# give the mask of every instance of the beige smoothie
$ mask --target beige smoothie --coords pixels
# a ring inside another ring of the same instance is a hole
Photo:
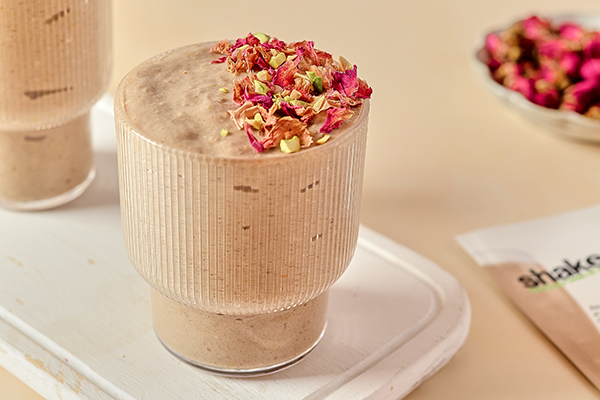
[[[36,209],[52,207],[70,200],[82,192],[92,178],[93,169],[89,122],[89,111],[107,87],[111,68],[110,45],[110,0],[24,0],[6,0],[0,8],[0,136],[0,205],[10,208],[25,209]]]
[[[354,105],[351,112],[338,120],[337,128],[325,133],[323,128],[331,119],[326,111],[307,120],[300,133],[302,148],[293,148],[292,128],[282,134],[277,147],[259,132],[277,119],[285,118],[280,112],[306,111],[309,98],[272,84],[278,79],[263,73],[264,82],[250,86],[275,100],[262,109],[263,117],[251,113],[236,121],[235,111],[253,106],[247,102],[233,104],[240,87],[233,81],[260,74],[255,70],[232,74],[226,63],[210,63],[219,56],[209,52],[214,43],[188,46],[158,56],[133,69],[123,80],[115,97],[123,229],[131,262],[153,289],[153,320],[158,336],[169,349],[183,359],[215,372],[243,375],[267,373],[297,361],[316,345],[326,328],[327,289],[341,276],[353,254],[358,233],[358,217],[367,127],[368,103]],[[291,151],[289,155],[283,142],[289,140]],[[284,122],[300,126],[289,117]]]

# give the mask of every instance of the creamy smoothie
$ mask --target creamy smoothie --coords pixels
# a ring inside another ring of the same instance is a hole
[[[121,83],[115,97],[123,229],[131,262],[154,290],[152,298],[154,327],[165,346],[182,358],[214,372],[245,375],[268,373],[300,360],[320,340],[326,325],[327,290],[344,272],[355,250],[367,128],[368,104],[348,96],[333,97],[320,114],[298,120],[310,112],[307,105],[327,89],[328,80],[312,95],[287,91],[275,83],[277,71],[285,69],[286,56],[275,50],[266,59],[278,57],[279,61],[270,61],[270,76],[253,69],[232,74],[230,62],[212,62],[220,56],[209,51],[216,43],[187,46],[158,56],[133,69]],[[287,54],[287,61],[298,61],[299,68],[290,79],[301,90],[314,75],[302,75],[304,58]],[[238,79],[261,77],[241,94]],[[266,105],[260,110],[248,102],[246,98],[259,98]],[[241,49],[257,49],[252,44]]]
[[[0,8],[0,142],[3,156],[0,160],[0,205],[10,208],[25,209],[36,209],[52,207],[70,200],[82,192],[93,177],[93,169],[88,112],[107,87],[111,67],[110,46],[110,0],[24,0],[5,0]]]

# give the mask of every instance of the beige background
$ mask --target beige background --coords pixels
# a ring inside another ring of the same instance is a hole
[[[548,14],[569,13],[600,13],[598,0],[548,1],[519,0],[497,1],[465,0],[408,1],[356,0],[313,2],[158,0],[116,0],[114,5],[115,67],[111,91],[129,68],[159,52],[189,43],[243,36],[250,31],[264,31],[287,41],[313,39],[319,48],[341,54],[359,66],[359,74],[374,87],[362,211],[362,223],[419,252],[454,274],[468,292],[474,311],[471,332],[464,347],[448,365],[412,393],[408,399],[599,399],[600,395],[505,297],[484,270],[479,269],[452,239],[456,234],[479,228],[553,214],[600,203],[600,146],[560,140],[518,118],[490,96],[471,66],[474,47],[482,32],[536,12]],[[0,370],[0,399],[32,400],[40,398],[5,370]]]

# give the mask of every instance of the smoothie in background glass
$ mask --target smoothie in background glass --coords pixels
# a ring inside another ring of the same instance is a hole
[[[94,173],[89,121],[89,110],[105,90],[109,81],[111,65],[111,6],[109,0],[4,0],[0,9],[0,206],[13,209],[27,210],[51,208],[65,203],[79,196],[93,179]]]
[[[289,44],[259,34],[229,42],[190,45],[160,55],[134,68],[122,81],[115,96],[122,219],[125,243],[133,265],[152,288],[153,321],[156,332],[165,346],[180,358],[212,372],[234,375],[258,375],[275,371],[299,361],[318,343],[325,330],[328,289],[348,267],[356,245],[366,139],[370,88],[356,77],[356,68],[334,62],[329,54],[314,49],[312,41]],[[315,63],[314,74],[306,72]]]

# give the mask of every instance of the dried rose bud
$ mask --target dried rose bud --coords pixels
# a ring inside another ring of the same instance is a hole
[[[596,32],[584,45],[583,51],[584,53],[584,58],[589,59],[600,58],[600,33]]]
[[[521,70],[520,75],[527,78],[539,79],[540,72],[538,67],[531,61],[523,61],[519,63],[520,69]]]
[[[536,16],[531,16],[533,17],[528,18],[523,21],[524,35],[527,39],[538,40],[542,39],[551,35],[551,25],[550,21],[545,19],[541,19]]]
[[[488,51],[492,58],[501,61],[501,62],[505,60],[509,49],[509,46],[501,40],[497,33],[491,33],[486,36],[485,43],[485,47]]]
[[[548,39],[550,40],[540,41],[538,49],[539,53],[542,57],[546,57],[550,59],[556,60],[560,59],[567,50],[564,42],[560,39]]]
[[[590,118],[600,120],[600,102],[591,106],[588,110],[584,115]]]
[[[559,64],[553,61],[549,60],[540,66],[540,70],[539,77],[549,82],[550,82],[560,90],[562,90],[569,86],[570,82],[564,71]]]
[[[579,41],[583,38],[584,32],[582,27],[577,24],[571,22],[567,22],[562,24],[559,28],[559,33],[562,38],[568,40],[575,41]]]
[[[535,84],[536,93],[533,94],[531,101],[536,104],[548,108],[557,109],[560,103],[559,98],[559,93],[557,89],[548,82],[543,80],[538,80]]]
[[[595,80],[584,80],[568,87],[565,89],[563,97],[563,102],[560,106],[561,109],[571,110],[582,114],[590,105],[600,100],[600,88],[599,81]]]
[[[494,72],[493,76],[496,81],[502,84],[506,78],[510,76],[513,77],[521,74],[521,68],[518,64],[511,62],[506,62],[498,67],[496,71]]]
[[[534,80],[523,77],[518,75],[513,77],[507,77],[504,82],[504,86],[505,86],[514,91],[518,92],[522,94],[529,100],[531,100],[535,92],[534,87]]]
[[[582,64],[580,71],[581,77],[585,80],[592,80],[600,78],[600,59],[589,59]]]
[[[578,78],[580,70],[581,61],[581,57],[578,53],[574,52],[569,52],[563,54],[559,61],[560,66],[570,78]]]

